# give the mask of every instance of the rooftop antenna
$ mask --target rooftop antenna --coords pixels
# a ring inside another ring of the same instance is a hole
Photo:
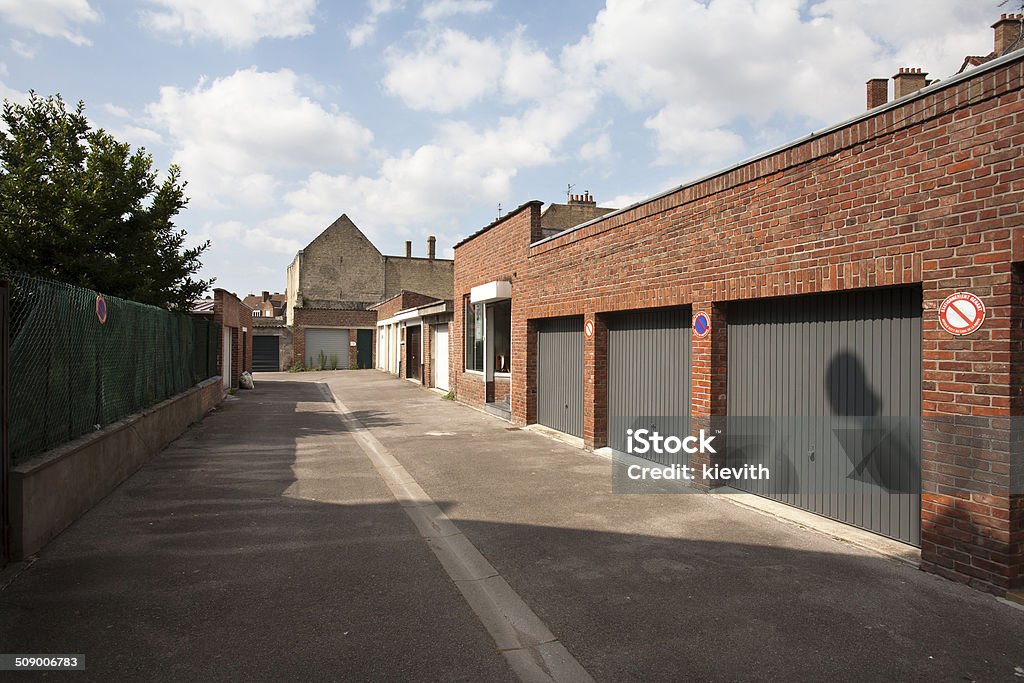
[[[567,192],[566,190],[567,197],[567,201],[571,201],[571,193],[572,189],[576,186],[573,184],[567,184]]]
[[[497,218],[501,219],[502,213],[502,206],[500,202],[499,202],[497,206]]]

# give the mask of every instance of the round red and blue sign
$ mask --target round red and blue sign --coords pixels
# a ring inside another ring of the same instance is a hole
[[[108,312],[107,303],[102,295],[98,295],[96,299],[96,315],[101,325],[106,323]]]
[[[711,332],[711,324],[709,315],[705,311],[700,311],[694,315],[692,328],[695,336],[699,338],[704,338]]]

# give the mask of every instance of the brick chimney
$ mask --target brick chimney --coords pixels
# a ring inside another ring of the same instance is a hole
[[[435,259],[436,247],[436,236],[430,235],[427,240],[428,250],[428,259],[433,260]]]
[[[874,78],[867,81],[867,109],[871,109],[886,104],[888,100],[888,79],[882,78]]]
[[[412,242],[407,240],[405,243],[406,249],[406,258],[411,258],[412,256]]]
[[[1020,39],[1021,35],[1022,22],[1024,22],[1024,15],[1020,14],[1002,14],[999,20],[992,25],[994,32],[994,46],[995,56],[998,57],[1021,46],[1017,44]]]
[[[893,76],[894,84],[894,99],[899,99],[904,96],[919,90],[927,85],[927,73],[918,68],[902,68]]]
[[[582,195],[570,195],[568,205],[596,206],[596,201],[587,191]]]

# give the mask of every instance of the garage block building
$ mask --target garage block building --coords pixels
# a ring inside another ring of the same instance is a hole
[[[871,109],[855,118],[694,182],[560,231],[544,230],[541,201],[528,202],[456,245],[451,377],[458,400],[482,407],[506,404],[510,421],[520,425],[540,423],[577,437],[592,450],[621,444],[622,430],[632,416],[684,416],[692,433],[746,418],[792,420],[779,461],[788,476],[786,489],[743,488],[920,547],[922,568],[998,594],[1024,588],[1024,478],[1019,423],[1024,410],[1024,233],[1021,208],[1024,191],[1024,53],[1013,52],[926,87],[921,70],[902,70],[895,76],[897,99],[887,103],[876,82],[868,84]],[[983,322],[970,332],[942,305],[956,293],[970,294],[984,306]],[[850,458],[851,438],[865,457]]]

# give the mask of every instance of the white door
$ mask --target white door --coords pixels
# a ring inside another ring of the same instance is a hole
[[[448,342],[449,336],[447,324],[439,325],[433,327],[433,331],[432,348],[434,353],[433,372],[433,386],[444,391],[449,391],[449,349]]]
[[[221,369],[222,375],[222,380],[225,387],[231,388],[231,370],[232,366],[231,345],[231,329],[227,327],[222,327],[222,365]]]

